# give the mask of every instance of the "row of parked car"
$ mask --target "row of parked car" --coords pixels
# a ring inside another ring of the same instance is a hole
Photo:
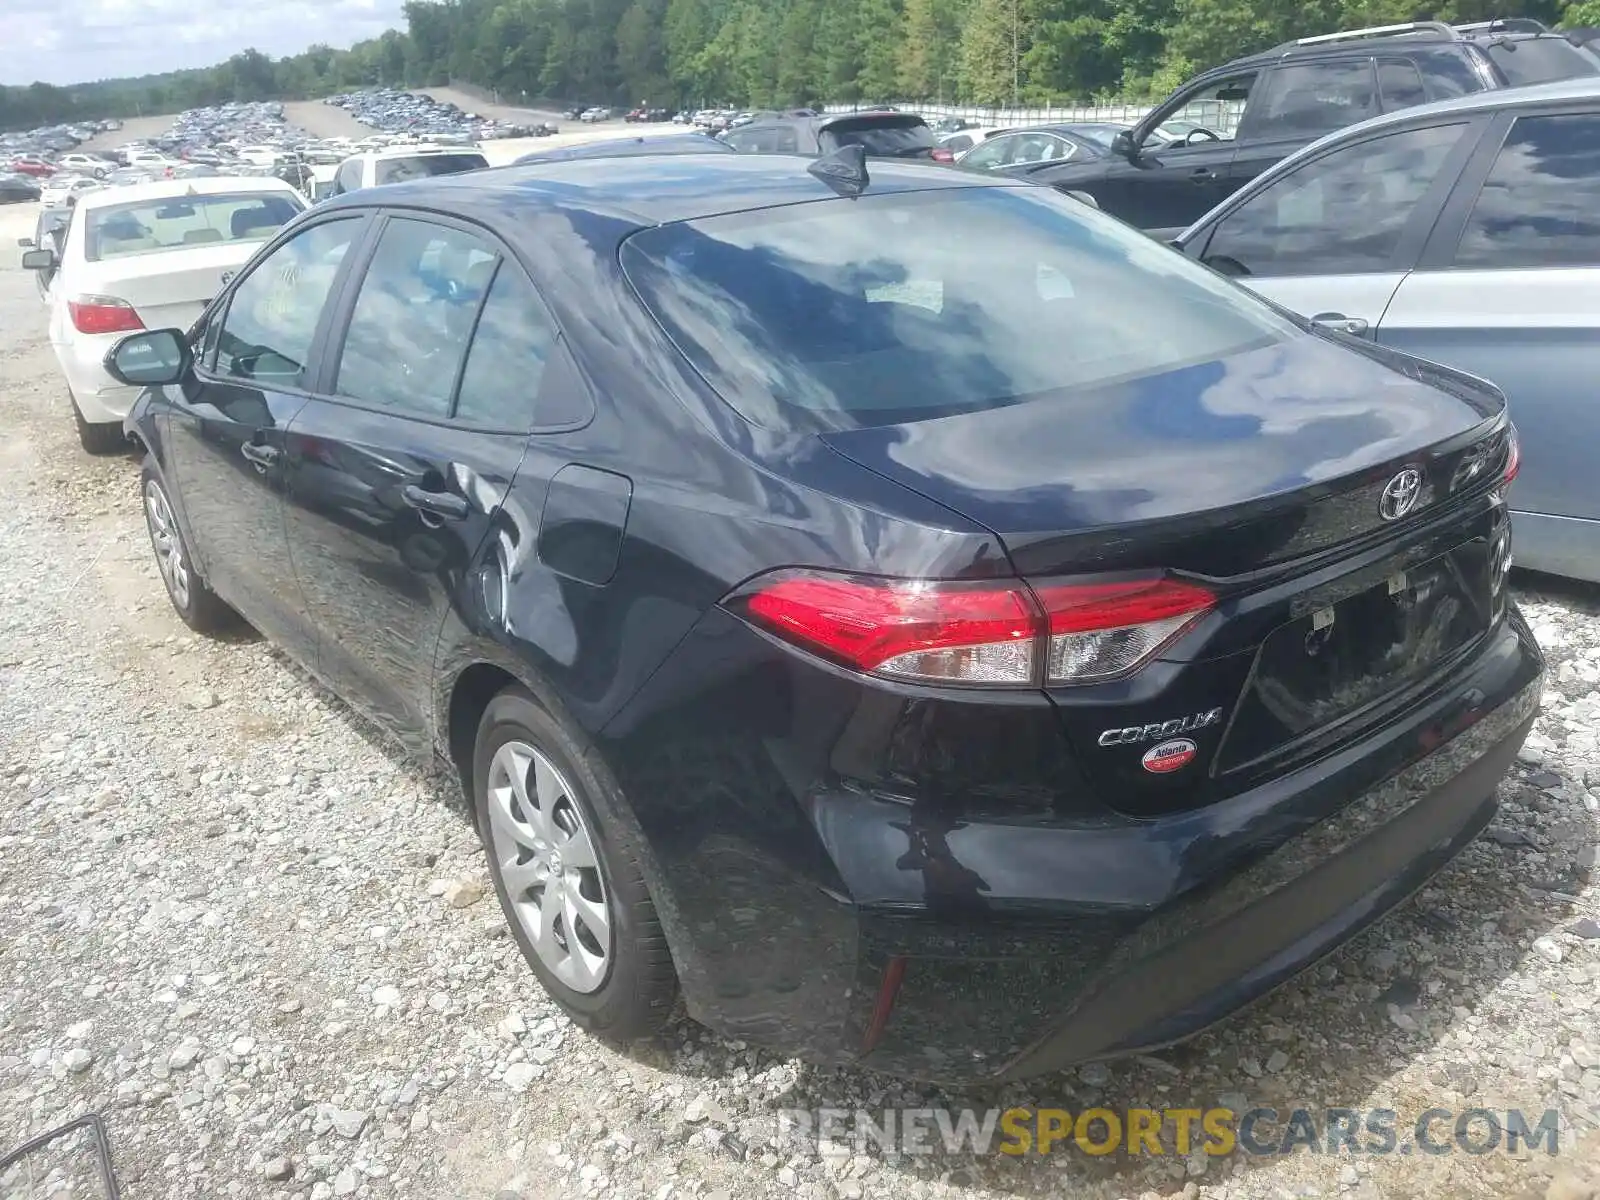
[[[1297,316],[1125,223],[1025,178],[911,162],[912,126],[840,124],[810,115],[805,144],[820,156],[741,154],[700,134],[627,139],[574,160],[419,178],[332,198],[267,234],[211,301],[168,312],[155,295],[116,310],[68,295],[69,316],[116,335],[99,355],[142,459],[137,480],[159,576],[179,619],[208,634],[243,618],[423,762],[447,761],[470,798],[507,925],[535,975],[576,1024],[622,1043],[685,1010],[722,1034],[818,1060],[936,1079],[1001,1081],[1172,1044],[1264,994],[1420,889],[1494,817],[1496,789],[1533,722],[1542,689],[1542,659],[1507,587],[1520,455],[1503,395],[1490,383]],[[147,200],[136,224],[94,192],[76,206],[67,240],[112,295],[116,271],[276,221],[275,204],[198,192]],[[1600,110],[1600,88],[1588,83],[1480,95],[1380,116],[1378,130],[1459,129],[1434,181],[1525,147],[1516,123]],[[1336,203],[1337,179],[1286,206]],[[1379,176],[1413,174],[1405,155],[1380,159]]]
[[[498,138],[540,136],[555,132],[555,128],[547,123],[530,123],[506,121],[488,117],[461,108],[453,102],[438,100],[426,93],[387,88],[374,88],[329,97],[323,103],[345,109],[357,121],[380,131],[413,135],[438,144],[463,145]]]

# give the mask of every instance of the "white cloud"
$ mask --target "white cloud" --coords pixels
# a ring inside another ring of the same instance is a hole
[[[37,80],[65,84],[214,65],[251,46],[275,58],[300,52],[316,42],[342,47],[392,28],[404,28],[400,0],[210,0],[202,5],[189,0],[5,0],[0,13],[0,44],[8,50],[0,59],[0,83],[19,85]]]

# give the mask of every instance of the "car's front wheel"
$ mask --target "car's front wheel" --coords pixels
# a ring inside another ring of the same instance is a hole
[[[225,628],[237,621],[236,613],[210,589],[197,573],[165,489],[152,464],[147,460],[141,472],[141,492],[146,523],[160,574],[174,609],[186,625],[198,632],[209,632]]]
[[[487,849],[490,874],[513,936],[544,987],[577,1024],[599,1036],[622,1043],[657,1031],[669,1015],[678,989],[676,976],[657,915],[620,812],[623,801],[614,784],[596,774],[584,752],[583,743],[521,688],[504,690],[489,703],[480,724],[473,761],[473,791],[479,828]]]

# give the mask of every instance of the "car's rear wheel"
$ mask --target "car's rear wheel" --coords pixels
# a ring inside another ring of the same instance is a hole
[[[621,816],[622,799],[614,783],[595,772],[580,740],[520,688],[508,688],[491,700],[480,723],[473,761],[473,791],[478,824],[487,849],[491,877],[514,938],[547,991],[581,1027],[614,1041],[626,1041],[656,1032],[670,1013],[677,990],[676,975],[650,894]]]
[[[125,436],[121,422],[92,422],[86,421],[74,398],[70,396],[76,427],[82,448],[88,453],[94,455],[108,455],[126,450],[129,444]]]
[[[147,527],[160,574],[174,609],[186,625],[198,632],[209,632],[225,628],[237,621],[236,613],[210,589],[197,573],[164,487],[152,465],[147,461],[141,472],[141,492]]]

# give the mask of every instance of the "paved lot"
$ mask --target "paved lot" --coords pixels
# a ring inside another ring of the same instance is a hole
[[[1496,827],[1396,918],[1258,1007],[1189,1045],[1158,1056],[959,1096],[848,1071],[821,1071],[715,1040],[682,1019],[657,1043],[620,1056],[569,1027],[543,998],[499,923],[475,838],[455,795],[418,772],[272,647],[248,636],[218,643],[191,637],[172,615],[152,564],[135,496],[135,459],[89,460],[78,449],[31,281],[16,268],[15,236],[31,230],[32,206],[0,209],[0,592],[0,1149],[91,1108],[106,1112],[129,1200],[193,1196],[478,1198],[513,1189],[528,1200],[592,1196],[647,1198],[1209,1197],[1590,1196],[1578,1137],[1600,1124],[1600,894],[1593,877],[1600,785],[1600,603],[1595,590],[1522,581],[1523,601],[1553,659],[1550,693],[1529,760],[1505,787]],[[1562,1111],[1561,1154],[1157,1159],[1058,1154],[1047,1160],[961,1154],[821,1156],[774,1143],[778,1108],[922,1106],[1205,1107],[1219,1103],[1396,1108],[1405,1124],[1429,1107]]]

